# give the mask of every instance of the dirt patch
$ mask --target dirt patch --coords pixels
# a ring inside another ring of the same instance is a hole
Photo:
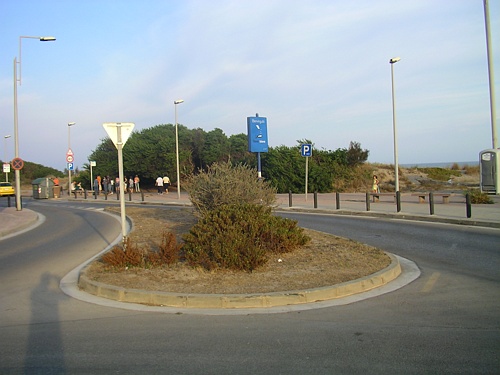
[[[251,273],[216,270],[211,272],[201,269],[193,269],[181,263],[174,266],[151,269],[134,268],[124,269],[111,268],[96,260],[87,270],[87,275],[90,279],[107,284],[126,288],[183,293],[201,293],[205,294],[218,293],[226,294],[243,293],[257,293],[298,290],[332,285],[356,279],[376,272],[390,265],[390,258],[380,250],[354,241],[311,230],[306,230],[312,241],[307,245],[292,253],[272,257],[265,266]],[[162,232],[166,230],[175,232],[180,240],[182,233],[187,232],[196,221],[190,208],[177,209],[167,208],[150,209],[129,207],[126,214],[134,221],[134,228],[130,235],[131,239],[142,246],[148,246],[152,249],[157,248]],[[110,211],[119,212],[118,208],[109,208]]]

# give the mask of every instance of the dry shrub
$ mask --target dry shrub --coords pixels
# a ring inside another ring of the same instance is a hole
[[[465,195],[469,194],[470,198],[472,204],[494,204],[493,200],[489,197],[487,193],[482,192],[478,189],[475,189],[464,192],[464,196]]]
[[[105,254],[101,258],[102,262],[111,266],[116,267],[122,268],[129,267],[135,267],[140,266],[145,264],[145,253],[140,251],[135,243],[133,243],[129,237],[125,237],[124,247],[119,246],[115,246],[112,250]]]
[[[232,166],[230,162],[213,163],[206,171],[200,169],[199,174],[191,176],[185,184],[185,188],[188,192],[192,203],[197,212],[198,216],[202,217],[212,210],[224,205],[249,203],[270,206],[274,204],[276,200],[276,189],[271,186],[268,182],[257,179],[257,171],[249,166],[243,165]]]
[[[464,174],[472,176],[476,176],[480,174],[480,166],[478,165],[472,166],[466,165],[463,167],[464,173]]]
[[[174,233],[166,231],[162,232],[162,240],[158,248],[158,252],[148,252],[148,262],[153,266],[171,265],[177,263],[180,258],[180,251],[183,245],[177,243],[176,237]]]
[[[149,247],[142,250],[128,237],[125,240],[124,246],[116,246],[110,251],[101,257],[101,261],[105,264],[116,268],[135,267],[142,267],[146,268],[155,267],[160,267],[164,265],[171,265],[178,262],[180,258],[180,251],[183,244],[178,244],[175,234],[170,232],[164,231],[162,235],[162,240],[158,247],[158,251],[152,251]]]

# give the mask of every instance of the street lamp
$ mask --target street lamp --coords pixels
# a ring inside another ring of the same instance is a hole
[[[390,58],[389,62],[391,65],[391,73],[392,95],[392,101],[393,121],[393,125],[394,147],[394,153],[395,175],[395,192],[397,193],[399,190],[399,183],[398,160],[397,137],[396,117],[395,106],[395,99],[394,80],[393,65],[402,59],[400,57]]]
[[[70,142],[70,127],[76,124],[75,122],[71,122],[67,124],[68,126],[68,148],[67,157],[70,156],[72,157],[72,154]],[[71,170],[69,166],[68,164],[68,178],[69,176],[68,190],[68,195],[71,194],[71,182],[72,184],[71,177]],[[69,160],[67,160],[69,165]]]
[[[8,158],[7,147],[7,139],[11,137],[11,135],[5,135],[4,138],[4,163],[7,163]],[[6,180],[7,183],[8,181],[8,172],[5,172]]]
[[[181,99],[174,101],[175,115],[175,124],[176,144],[176,159],[177,179],[177,193],[179,201],[180,199],[180,180],[179,161],[179,153],[178,136],[178,132],[177,111],[177,105],[182,103],[185,101]]]
[[[37,39],[44,42],[47,41],[55,41],[57,38],[50,36],[46,37],[34,36],[19,36],[19,62],[15,56],[14,60],[14,69],[13,74],[14,82],[14,132],[15,154],[15,159],[19,158],[19,147],[18,124],[18,111],[17,88],[17,84],[21,85],[21,79],[22,75],[21,72],[22,68],[21,61],[21,45],[22,39],[26,38],[33,39]],[[15,186],[16,208],[18,211],[22,210],[21,203],[21,194],[20,177],[20,173],[19,169],[15,169]],[[17,66],[19,63],[19,79],[17,73]]]
[[[492,143],[493,149],[499,148],[498,141],[496,126],[495,85],[493,55],[491,44],[491,41],[490,22],[488,0],[484,0],[485,25],[486,31],[487,54],[488,62],[488,72],[490,95],[490,112],[492,132]],[[497,183],[498,181],[498,173],[497,175]],[[496,194],[499,194],[498,190]]]

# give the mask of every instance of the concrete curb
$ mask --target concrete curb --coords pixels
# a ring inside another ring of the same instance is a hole
[[[401,266],[398,259],[394,255],[386,253],[391,259],[391,264],[386,268],[371,275],[355,280],[331,286],[317,288],[298,291],[290,291],[266,293],[242,294],[188,294],[165,292],[159,292],[124,288],[109,285],[90,280],[85,273],[88,266],[81,270],[78,281],[78,288],[90,294],[116,301],[157,306],[200,309],[237,309],[266,308],[324,301],[341,298],[368,291],[384,285],[397,278],[401,273]]]
[[[0,228],[0,239],[5,239],[24,232],[31,228],[40,224],[43,222],[43,215],[36,212],[28,209],[24,209],[18,212],[15,207],[8,207],[10,208],[5,208],[0,211],[2,215],[7,218],[6,221],[10,225],[4,229]]]

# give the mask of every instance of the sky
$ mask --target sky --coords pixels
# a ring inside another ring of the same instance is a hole
[[[20,61],[21,83],[18,87],[19,158],[64,171],[68,147],[74,152],[75,166],[82,167],[107,134],[102,125],[106,122],[134,122],[136,132],[160,124],[175,123],[174,100],[183,99],[184,103],[178,105],[178,122],[191,129],[201,128],[208,132],[219,127],[228,136],[247,132],[246,118],[257,114],[267,118],[269,146],[296,146],[298,140],[309,139],[316,149],[334,150],[348,147],[353,140],[369,151],[369,162],[394,164],[393,102],[391,92],[391,57],[402,57],[393,67],[399,164],[476,161],[481,150],[493,148],[483,0],[310,0],[185,0],[181,1],[159,0],[0,0],[0,136],[0,159],[14,158],[14,67],[14,59]],[[497,115],[500,93],[500,0],[490,0],[489,5],[494,62]],[[19,51],[20,36],[54,36],[57,40],[51,43],[23,37]],[[77,123],[68,129],[68,122]]]

